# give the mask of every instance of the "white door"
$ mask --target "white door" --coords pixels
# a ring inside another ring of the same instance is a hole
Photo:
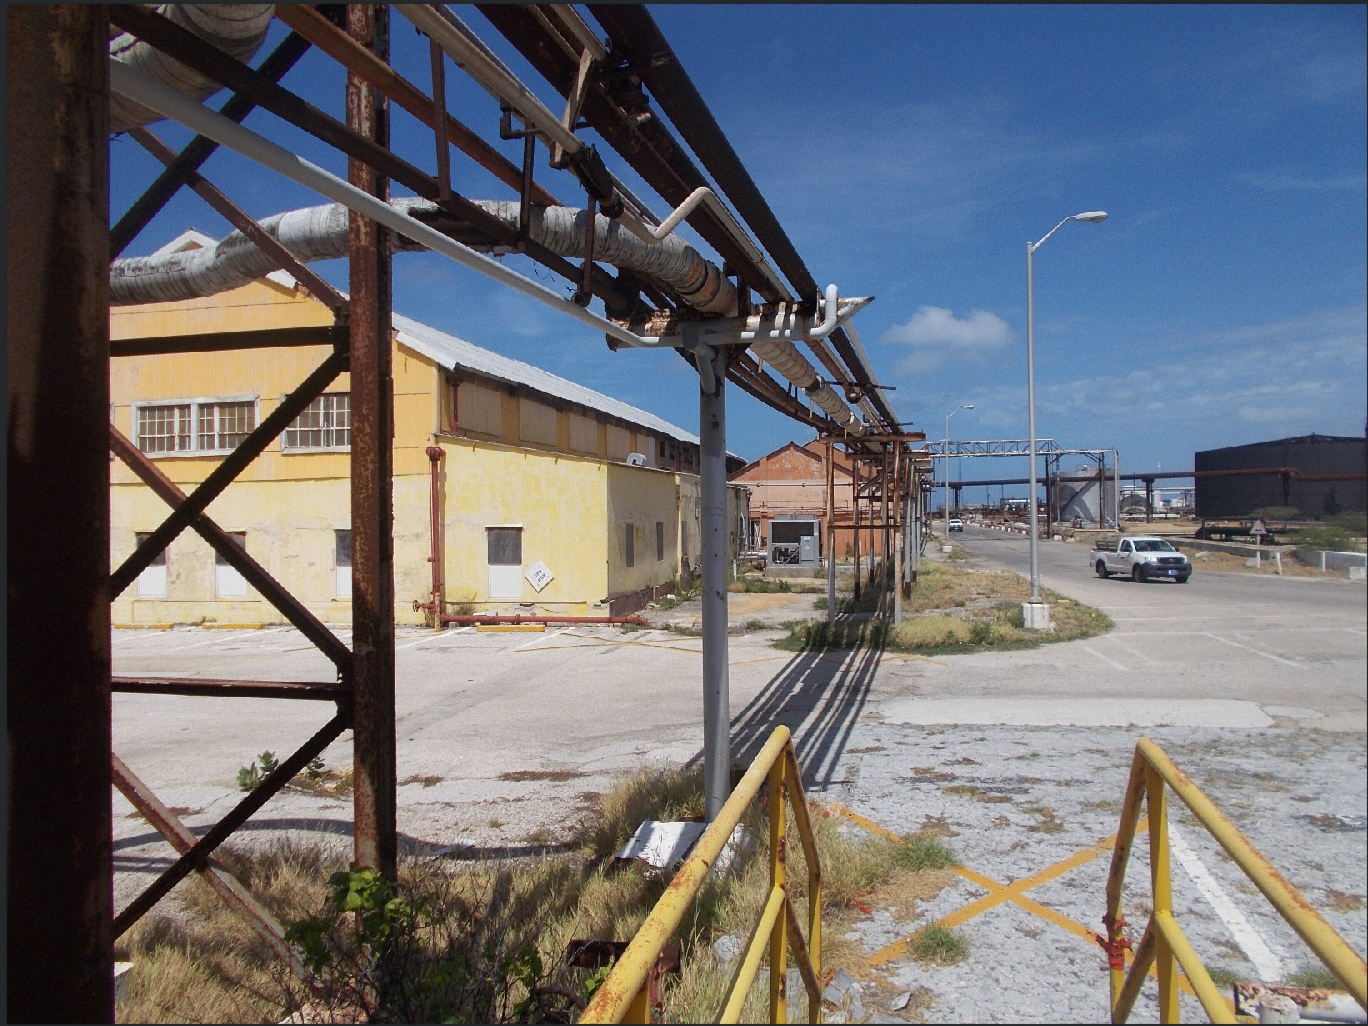
[[[216,596],[220,598],[236,599],[246,597],[246,582],[239,572],[226,562],[223,556],[215,551],[215,584]],[[233,539],[245,549],[245,532],[228,532]]]
[[[520,599],[523,593],[522,558],[522,527],[487,527],[488,579],[488,598]]]

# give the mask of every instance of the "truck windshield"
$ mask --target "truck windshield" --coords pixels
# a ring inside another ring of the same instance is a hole
[[[1134,540],[1134,547],[1137,552],[1172,552],[1176,551],[1170,543],[1160,540],[1142,540]]]

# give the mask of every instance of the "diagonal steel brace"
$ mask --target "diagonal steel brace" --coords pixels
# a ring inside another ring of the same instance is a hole
[[[200,514],[189,525],[259,592],[334,663],[341,678],[345,680],[350,677],[351,651],[304,605],[205,514]],[[153,492],[174,508],[186,500],[186,494],[111,423],[110,430],[110,448]]]
[[[349,366],[348,352],[339,350],[330,355],[264,420],[208,476],[135,551],[111,576],[109,598],[111,602],[129,586],[157,555],[203,512],[246,466],[250,464],[334,379]]]

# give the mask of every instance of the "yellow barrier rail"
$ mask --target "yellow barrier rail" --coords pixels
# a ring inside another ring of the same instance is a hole
[[[770,1023],[787,1023],[787,969],[790,945],[808,996],[809,1022],[820,1022],[821,868],[789,728],[780,725],[771,736],[588,1005],[579,1021],[583,1023],[650,1023],[648,975],[752,801],[767,782],[770,856],[770,894],[716,1021],[737,1023],[768,947]],[[788,891],[786,853],[786,800],[792,809],[808,869],[808,929],[806,941]]]
[[[1368,1008],[1368,968],[1362,959],[1151,739],[1141,738],[1137,744],[1107,884],[1107,944],[1111,982],[1112,1023],[1125,1023],[1152,964],[1159,984],[1160,1023],[1180,1022],[1176,965],[1181,967],[1212,1023],[1236,1023],[1234,1010],[1213,981],[1173,916],[1166,786],[1172,790],[1361,1006]],[[1148,810],[1153,913],[1137,946],[1129,973],[1125,970],[1125,950],[1129,945],[1122,910],[1122,893],[1127,865],[1144,802]]]

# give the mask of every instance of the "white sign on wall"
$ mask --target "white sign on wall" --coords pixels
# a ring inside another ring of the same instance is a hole
[[[524,575],[526,579],[538,593],[550,583],[554,576],[542,561],[537,561]]]

